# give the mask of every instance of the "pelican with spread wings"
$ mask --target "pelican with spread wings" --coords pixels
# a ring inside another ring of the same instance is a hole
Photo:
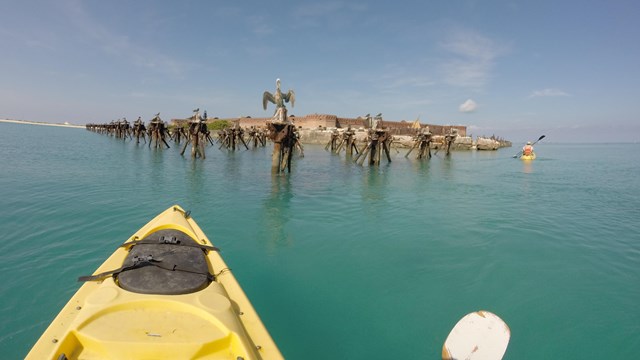
[[[268,101],[276,105],[276,109],[273,117],[279,121],[285,122],[286,118],[286,110],[285,103],[290,102],[293,108],[295,101],[295,94],[293,90],[289,90],[287,93],[283,94],[280,89],[280,79],[276,79],[276,89],[275,94],[270,93],[269,91],[265,91],[263,95],[263,109],[266,110]]]

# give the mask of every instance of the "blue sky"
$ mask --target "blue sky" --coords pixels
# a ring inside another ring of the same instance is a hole
[[[141,115],[147,121],[159,112],[164,120],[189,116],[194,108],[206,109],[211,117],[272,116],[273,108],[263,111],[261,100],[264,90],[274,91],[276,77],[282,80],[282,89],[296,91],[296,107],[288,106],[290,114],[324,113],[347,117],[383,113],[383,119],[412,121],[419,117],[422,123],[467,125],[472,135],[498,135],[514,141],[534,140],[544,133],[551,142],[640,141],[640,2],[634,0],[498,1],[460,0],[420,1],[124,1],[0,1],[0,9],[0,118],[76,123],[105,122],[124,117],[132,121]]]

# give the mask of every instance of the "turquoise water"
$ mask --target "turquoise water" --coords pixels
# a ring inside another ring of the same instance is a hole
[[[405,149],[377,168],[361,167],[324,151],[322,146],[306,146],[304,159],[295,158],[291,175],[270,175],[270,147],[230,153],[209,146],[205,161],[180,157],[178,146],[162,151],[78,129],[0,123],[0,268],[4,276],[0,286],[0,351],[3,359],[21,359],[78,287],[77,276],[89,274],[125,239],[161,211],[176,203],[185,207],[218,247],[287,359],[380,359],[413,358],[437,359],[448,332],[465,313],[481,309],[493,311],[508,323],[513,334],[505,359],[579,359],[636,358],[640,348],[640,144],[571,145],[542,142],[536,146],[538,159],[528,164],[512,158],[516,147],[492,152],[454,152],[448,159],[439,154],[428,162],[404,158]]]

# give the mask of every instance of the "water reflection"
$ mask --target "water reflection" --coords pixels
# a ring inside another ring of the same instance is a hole
[[[440,162],[441,167],[443,176],[445,180],[449,180],[447,181],[453,180],[454,176],[454,172],[452,171],[453,167],[453,162],[452,157],[450,154],[449,156],[445,156]]]
[[[267,249],[269,253],[273,253],[278,248],[291,246],[294,241],[293,233],[288,230],[287,224],[291,216],[290,211],[290,202],[293,196],[290,177],[286,174],[271,174],[271,191],[264,201],[263,219],[264,223],[263,226],[264,230],[261,239],[266,242]]]
[[[231,179],[236,179],[238,182],[241,178],[242,174],[241,170],[242,164],[242,156],[235,151],[227,151],[226,158],[223,162],[224,166],[222,170],[227,177]]]
[[[429,171],[431,164],[431,159],[416,159],[412,161],[412,166],[416,172],[416,175],[419,176],[424,177],[428,177],[430,173]]]
[[[187,175],[187,179],[189,194],[194,194],[198,196],[204,192],[205,180],[204,169],[204,162],[202,161],[193,160],[189,166]]]
[[[151,169],[150,173],[152,186],[159,190],[164,188],[165,182],[165,178],[171,174],[166,174],[166,168],[164,159],[166,154],[162,151],[160,151],[153,149],[150,154],[150,165]]]
[[[388,187],[390,173],[388,171],[390,166],[386,165],[382,165],[378,166],[372,166],[365,170],[367,172],[362,174],[363,176],[362,186],[361,188],[363,213],[369,220],[366,222],[380,220],[382,219],[379,217],[386,215],[386,209],[389,205],[386,197],[389,186]]]

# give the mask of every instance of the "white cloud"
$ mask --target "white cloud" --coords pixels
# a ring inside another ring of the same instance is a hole
[[[401,65],[389,64],[380,73],[375,76],[371,76],[370,74],[363,75],[362,78],[369,82],[382,91],[389,92],[396,92],[410,88],[423,88],[435,85],[436,83],[430,76],[422,75],[419,69],[408,68]]]
[[[469,31],[456,31],[444,42],[440,45],[445,49],[454,54],[469,59],[475,59],[481,61],[490,61],[497,57],[500,53],[499,49],[492,40],[477,33]]]
[[[268,36],[274,33],[274,29],[271,20],[266,18],[265,16],[250,16],[246,20],[253,33],[258,36]]]
[[[542,97],[553,97],[570,96],[570,94],[558,89],[548,88],[547,89],[539,90],[534,90],[529,96],[529,98]]]
[[[452,55],[453,59],[448,59],[441,69],[445,83],[455,86],[471,88],[482,88],[490,78],[491,71],[494,67],[495,59],[507,51],[506,46],[498,44],[493,40],[478,33],[471,31],[458,29],[447,36],[445,40],[441,42],[440,47]]]
[[[462,112],[467,113],[474,112],[477,108],[477,103],[471,99],[469,99],[459,106],[459,111]]]
[[[99,21],[100,19],[93,16],[86,10],[83,2],[75,1],[66,2],[66,9],[69,22],[73,24],[81,35],[96,47],[106,54],[121,61],[125,61],[139,67],[150,69],[157,72],[173,76],[179,78],[183,78],[188,69],[192,64],[183,61],[176,57],[164,54],[154,49],[146,47],[142,44],[132,42],[128,36],[117,33]]]

